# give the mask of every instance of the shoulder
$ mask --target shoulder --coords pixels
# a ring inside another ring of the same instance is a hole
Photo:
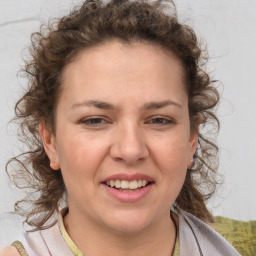
[[[182,238],[188,243],[192,243],[201,250],[208,253],[208,254],[213,252],[217,255],[236,256],[240,255],[232,245],[223,237],[210,226],[191,214],[182,210],[179,222],[183,224],[181,225],[181,229],[183,236]]]
[[[211,225],[213,229],[214,229],[219,233],[227,240],[243,255],[253,255],[256,251],[256,221],[249,221],[247,222],[235,220],[223,217],[217,216],[219,217],[215,217],[215,223]]]
[[[18,251],[15,247],[11,246],[7,246],[9,247],[1,248],[0,249],[0,256],[20,256],[19,252]]]

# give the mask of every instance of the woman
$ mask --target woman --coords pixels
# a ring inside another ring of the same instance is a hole
[[[32,37],[31,59],[27,61],[25,70],[29,78],[29,86],[25,94],[16,105],[16,114],[21,123],[22,135],[31,150],[11,160],[21,164],[21,170],[13,176],[18,186],[20,177],[32,191],[30,197],[16,203],[16,211],[26,217],[26,223],[35,228],[3,250],[1,255],[114,255],[239,255],[231,245],[206,224],[214,220],[205,203],[214,192],[216,184],[216,156],[217,147],[201,130],[213,120],[218,126],[218,120],[213,111],[219,99],[214,83],[203,69],[205,58],[192,28],[178,23],[172,2],[165,4],[160,1],[86,1],[82,6],[50,26],[49,30],[43,29]],[[51,219],[57,211],[59,215],[57,223]],[[67,205],[61,211],[63,198]],[[23,204],[29,203],[31,208]]]

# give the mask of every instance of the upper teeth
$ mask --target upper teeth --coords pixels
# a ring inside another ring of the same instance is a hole
[[[135,180],[131,181],[123,180],[111,180],[106,182],[108,186],[115,187],[115,188],[128,189],[136,189],[147,185],[149,182],[145,180]]]

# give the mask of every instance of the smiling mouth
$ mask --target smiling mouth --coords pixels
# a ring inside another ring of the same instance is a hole
[[[134,180],[130,181],[124,180],[111,180],[103,183],[109,187],[116,189],[123,192],[135,192],[146,187],[151,184],[153,183],[145,180]]]

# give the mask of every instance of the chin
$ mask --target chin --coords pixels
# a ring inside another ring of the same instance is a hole
[[[139,213],[138,211],[127,211],[124,213],[123,211],[116,214],[111,215],[109,220],[104,223],[111,229],[115,232],[129,235],[130,234],[139,233],[144,230],[150,227],[153,223],[152,216],[147,215]]]

